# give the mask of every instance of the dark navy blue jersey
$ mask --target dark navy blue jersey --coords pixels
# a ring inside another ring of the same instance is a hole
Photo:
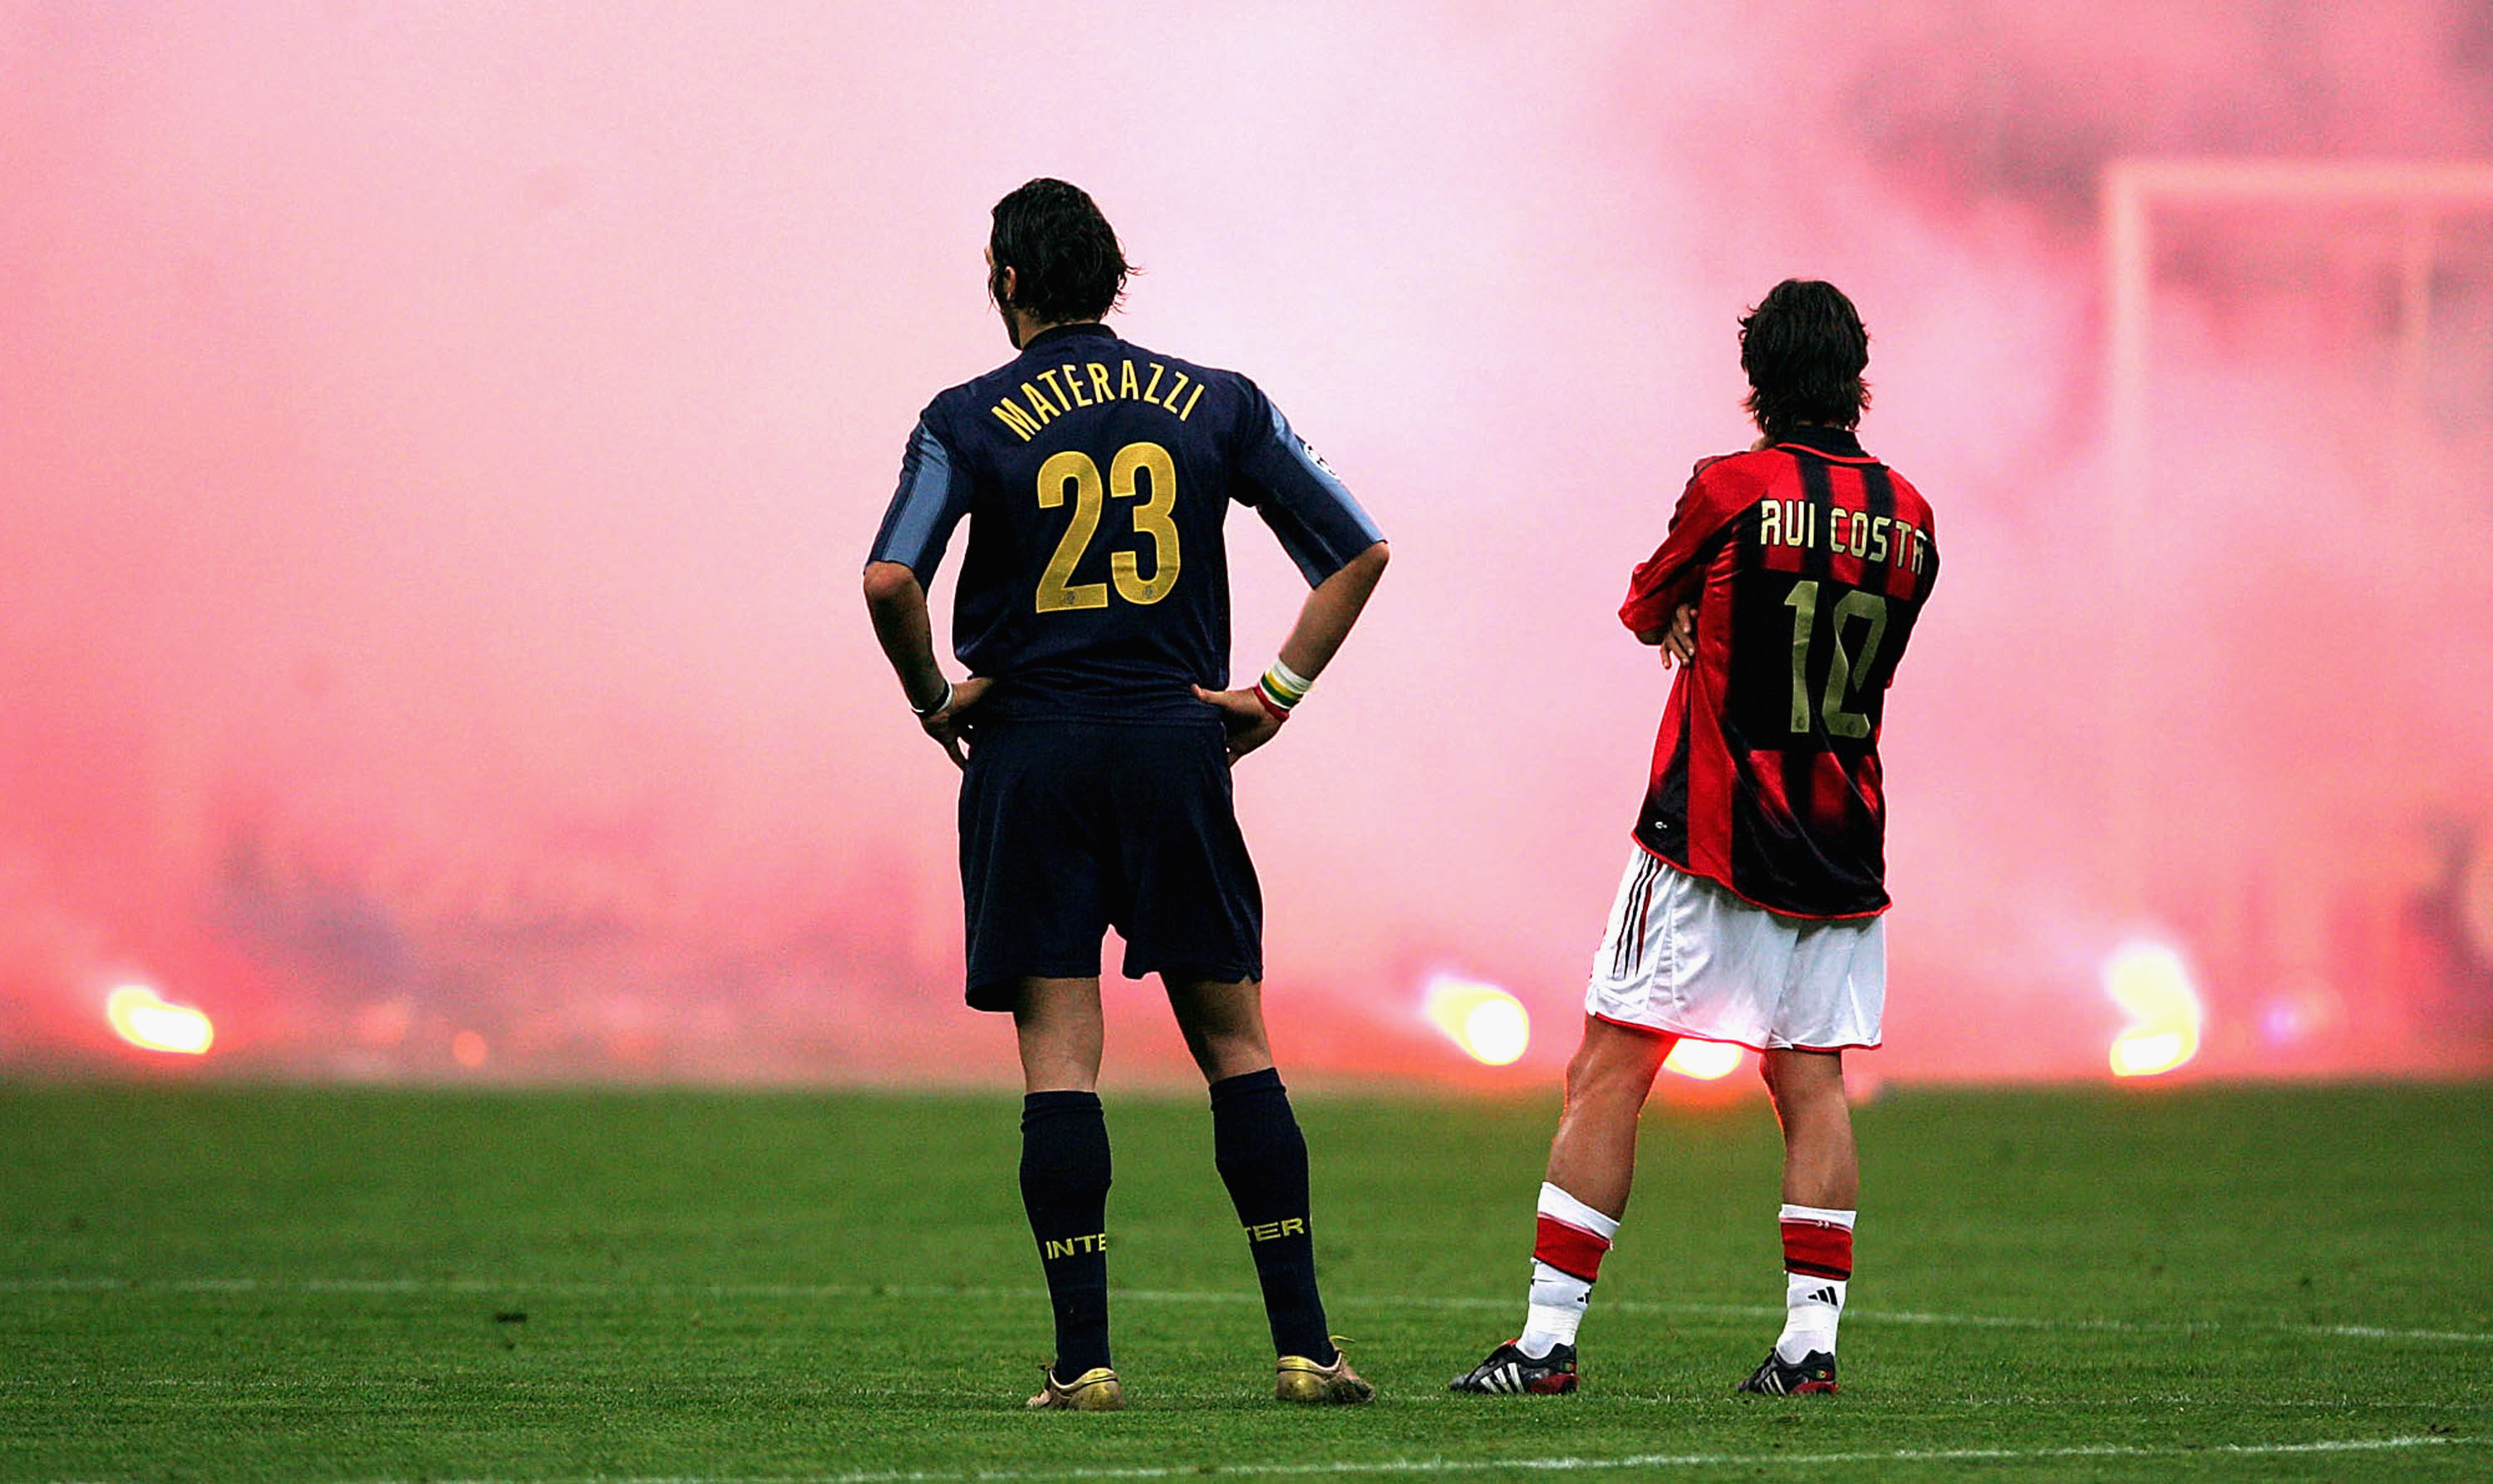
[[[970,530],[954,602],[954,652],[972,673],[997,680],[980,711],[989,717],[1203,721],[1210,713],[1189,687],[1227,688],[1230,616],[1223,522],[1231,501],[1255,508],[1312,587],[1381,538],[1377,526],[1250,379],[1134,346],[1101,324],[1074,324],[1040,332],[1010,364],[934,398],[909,440],[898,486],[868,560],[904,563],[930,588],[954,526],[967,516]]]

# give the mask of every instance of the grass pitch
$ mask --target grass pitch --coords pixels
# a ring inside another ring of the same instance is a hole
[[[1586,1392],[1565,1399],[1453,1398],[1444,1382],[1517,1329],[1550,1104],[1301,1096],[1316,1162],[1318,1248],[1335,1323],[1384,1396],[1367,1410],[1280,1410],[1247,1257],[1213,1171],[1201,1102],[1107,1094],[1118,1178],[1111,1205],[1118,1358],[1132,1409],[1117,1415],[1026,1415],[1020,1406],[1050,1345],[1037,1268],[1014,1190],[1015,1100],[974,1096],[0,1087],[0,1477],[102,1479],[674,1479],[1157,1477],[1212,1472],[1544,1478],[1564,1459],[1611,1476],[2478,1478],[2493,1476],[2493,1086],[1894,1093],[1859,1113],[1867,1194],[1839,1398],[1735,1401],[1729,1393],[1780,1326],[1774,1141],[1762,1104],[1648,1114],[1638,1194],[1585,1326]]]

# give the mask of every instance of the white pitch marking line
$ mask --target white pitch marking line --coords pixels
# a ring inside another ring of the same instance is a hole
[[[365,1380],[311,1381],[245,1377],[152,1377],[136,1386],[190,1386],[194,1389],[223,1389],[226,1392],[260,1392],[315,1386],[327,1392],[406,1392],[425,1383],[411,1380]],[[2116,1407],[2213,1407],[2217,1397],[2193,1397],[2185,1392],[2160,1392],[2149,1397],[1951,1397],[1948,1407],[2047,1407],[2063,1411],[2088,1411]],[[2449,1402],[2389,1402],[2380,1397],[2265,1397],[2249,1403],[2238,1397],[2223,1397],[2225,1406],[2270,1411],[2447,1411]],[[505,1381],[514,1392],[588,1392],[588,1381]],[[61,1382],[33,1377],[0,1377],[0,1392],[54,1392]],[[1397,1399],[1417,1407],[1446,1407],[1458,1412],[1472,1408],[1471,1402],[1435,1391]],[[1613,1394],[1609,1401],[1676,1407],[1694,1398],[1657,1392],[1650,1394]]]
[[[220,1293],[260,1291],[380,1294],[432,1292],[534,1294],[585,1297],[845,1299],[1045,1299],[1046,1290],[1030,1288],[803,1284],[631,1285],[472,1279],[276,1279],[232,1277],[208,1279],[136,1280],[91,1278],[0,1280],[0,1292],[146,1292]],[[2181,1333],[2223,1330],[2435,1343],[2493,1344],[2493,1332],[2407,1329],[2367,1325],[2215,1321],[2128,1321],[2100,1318],[2051,1318],[1847,1309],[1848,1321],[1930,1326],[2138,1333]],[[1782,1306],[1624,1299],[1606,1301],[1604,1312],[1780,1319]],[[1454,1295],[1342,1295],[1338,1306],[1451,1310],[1501,1310],[1514,1307],[1510,1299]],[[1114,1289],[1112,1298],[1130,1302],[1260,1305],[1260,1293],[1239,1291],[1176,1291]]]
[[[1439,1458],[1292,1464],[1267,1463],[1222,1464],[1211,1469],[1195,1466],[1148,1466],[1020,1470],[890,1470],[810,1475],[586,1477],[570,1480],[529,1480],[526,1484],[986,1484],[990,1481],[1155,1479],[1204,1475],[1302,1476],[1359,1474],[1441,1474],[1504,1470],[1553,1471],[1900,1463],[2007,1462],[2081,1459],[2288,1456],[2388,1451],[2439,1445],[2474,1445],[2484,1439],[2445,1435],[2410,1435],[2388,1438],[2325,1439],[2311,1442],[2213,1444],[2197,1447],[2103,1444],[2041,1448],[1907,1449],[1802,1454],[1655,1454],[1621,1457]],[[518,1480],[472,1478],[442,1484],[523,1484]],[[398,1480],[375,1480],[365,1484],[405,1484]]]

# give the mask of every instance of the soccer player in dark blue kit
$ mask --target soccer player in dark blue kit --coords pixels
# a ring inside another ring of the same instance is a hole
[[[1126,975],[1158,974],[1190,1051],[1210,1084],[1216,1162],[1246,1232],[1277,1350],[1276,1397],[1298,1403],[1359,1403],[1374,1396],[1329,1336],[1312,1257],[1307,1147],[1273,1061],[1262,1017],[1261,891],[1234,815],[1229,766],[1274,737],[1343,640],[1384,570],[1389,550],[1371,519],[1249,379],[1129,343],[1099,321],[1120,300],[1129,269],[1113,230],[1086,193],[1058,180],[1034,179],[996,204],[988,251],[990,293],[1018,357],[939,396],[922,411],[863,578],[876,633],[924,730],[964,768],[959,817],[970,1005],[1013,1015],[1026,1083],[1020,1183],[1055,1310],[1056,1354],[1030,1408],[1109,1411],[1125,1401],[1108,1348],[1105,1206],[1111,1157],[1096,1083],[1101,1060],[1100,944],[1111,924],[1124,937]],[[1223,520],[1231,501],[1256,510],[1312,588],[1276,661],[1254,686],[1228,689],[1229,611]],[[926,594],[954,526],[970,524],[955,599],[954,650],[969,678],[947,680],[933,652]]]

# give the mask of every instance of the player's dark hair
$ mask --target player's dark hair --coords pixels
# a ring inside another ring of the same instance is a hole
[[[1044,324],[1099,320],[1120,302],[1131,266],[1124,257],[1114,230],[1087,193],[1064,181],[1042,177],[1031,180],[1003,197],[994,207],[989,247],[994,260],[989,288],[999,307],[1023,311]],[[1016,282],[1008,304],[1003,292],[1004,270],[1013,269]]]
[[[1868,361],[1868,334],[1852,303],[1839,288],[1820,281],[1787,280],[1777,285],[1739,321],[1741,363],[1753,389],[1744,403],[1767,438],[1779,439],[1804,424],[1853,430],[1871,400],[1863,374]]]

